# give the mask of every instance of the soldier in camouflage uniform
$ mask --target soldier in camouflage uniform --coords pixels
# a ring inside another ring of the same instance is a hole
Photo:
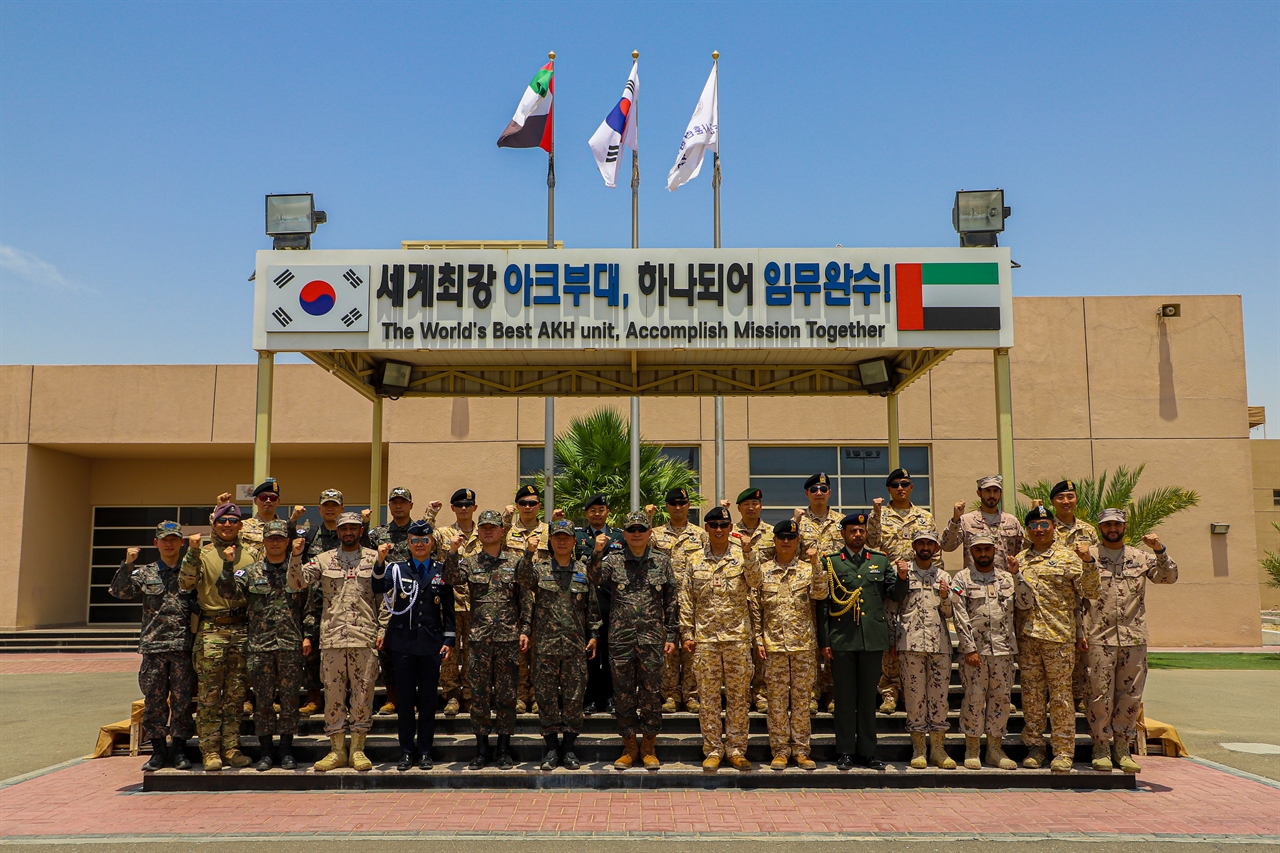
[[[978,759],[981,734],[987,734],[986,765],[1012,771],[1017,765],[1002,752],[1002,741],[1007,729],[1017,643],[1014,622],[1016,561],[1007,564],[1009,571],[995,564],[996,542],[989,534],[979,533],[972,536],[970,550],[974,567],[961,569],[952,579],[953,620],[964,660],[960,673],[965,690],[960,723],[966,739],[965,768],[982,769]]]
[[[1026,516],[1027,532],[1032,544],[1015,558],[1017,567],[1015,603],[1018,609],[1026,611],[1018,636],[1020,674],[1024,716],[1023,743],[1031,748],[1022,766],[1034,769],[1044,764],[1045,695],[1047,685],[1054,757],[1049,769],[1058,772],[1070,772],[1074,755],[1074,716],[1071,698],[1071,679],[1076,643],[1076,622],[1082,599],[1098,599],[1099,581],[1097,563],[1084,542],[1077,542],[1074,554],[1056,541],[1053,516],[1042,505],[1031,510]]]
[[[696,549],[705,547],[707,543],[706,531],[688,522],[690,499],[687,490],[677,487],[667,493],[665,500],[668,523],[652,530],[649,541],[651,548],[674,561],[678,553],[689,547]],[[678,645],[675,653],[666,657],[663,665],[662,694],[664,698],[662,709],[666,713],[676,712],[682,703],[690,713],[699,713],[700,703],[693,656]],[[644,508],[652,521],[657,507],[651,504]]]
[[[1084,541],[1091,546],[1098,545],[1098,532],[1092,525],[1077,518],[1075,514],[1078,498],[1074,481],[1064,480],[1051,487],[1050,498],[1055,512],[1055,529],[1058,542],[1072,551],[1077,541]],[[1086,677],[1086,654],[1078,644],[1073,672],[1073,700],[1078,711],[1084,712],[1088,689]]]
[[[817,549],[810,549],[802,561],[798,555],[799,529],[792,519],[777,524],[770,532],[773,552],[761,565],[761,587],[750,599],[752,623],[756,636],[756,658],[765,665],[769,741],[772,755],[771,768],[780,772],[786,768],[790,755],[801,769],[812,770],[817,766],[809,756],[811,728],[809,706],[816,670],[815,663],[816,639],[813,601],[825,599],[830,591],[826,574],[819,570]]]
[[[602,709],[613,709],[613,692],[608,655],[608,627],[610,603],[608,592],[598,585],[594,589],[598,601],[601,624],[597,637],[598,641],[597,654],[588,661],[588,684],[583,713],[588,715]],[[576,531],[576,557],[585,563],[590,561],[596,538],[600,535],[606,535],[610,541],[605,552],[618,551],[626,548],[622,530],[608,525],[609,511],[605,494],[596,494],[588,499],[584,508],[587,523]]]
[[[1136,736],[1136,722],[1140,711],[1147,670],[1147,626],[1145,620],[1146,583],[1171,584],[1178,580],[1178,569],[1156,534],[1146,534],[1142,541],[1154,554],[1125,544],[1127,517],[1121,509],[1106,509],[1100,515],[1101,545],[1092,547],[1100,568],[1100,593],[1096,600],[1086,600],[1078,633],[1085,641],[1089,678],[1088,720],[1093,741],[1093,767],[1100,770],[1118,769],[1135,774],[1141,769],[1130,755],[1129,744]]]
[[[227,563],[218,580],[218,592],[226,598],[244,598],[248,602],[246,651],[248,676],[257,700],[254,711],[254,724],[262,751],[256,770],[268,771],[277,760],[284,769],[292,770],[297,766],[292,753],[292,740],[297,731],[299,695],[304,679],[303,670],[300,599],[287,585],[287,569],[290,558],[290,527],[282,520],[271,520],[264,525],[262,543],[265,556],[245,569],[235,569]],[[292,548],[294,562],[300,560],[304,545],[303,539],[294,538]],[[280,738],[280,756],[273,755],[273,737],[278,734]],[[278,716],[272,704],[278,693],[280,711]]]
[[[894,564],[900,560],[912,561],[915,555],[912,546],[915,533],[920,529],[937,530],[930,511],[911,502],[913,486],[909,473],[901,467],[889,473],[885,483],[891,497],[887,511],[882,498],[873,498],[873,507],[868,526],[867,546],[884,552]],[[900,661],[887,651],[883,659],[879,693],[881,697],[880,713],[891,714],[895,711],[902,688]],[[897,604],[890,604],[885,609],[892,628],[897,619]],[[946,569],[940,552],[933,557],[934,564],[941,569]]]
[[[808,504],[807,510],[796,509],[793,514],[800,533],[800,550],[805,553],[812,547],[821,555],[838,552],[844,544],[841,534],[842,516],[829,506],[831,491],[830,479],[825,472],[820,472],[809,477],[803,484]],[[829,711],[833,710],[834,700],[831,663],[819,654],[815,657],[817,672],[810,710],[817,711],[820,705]]]
[[[318,583],[324,601],[320,627],[321,673],[325,691],[325,731],[331,742],[330,752],[313,766],[316,771],[325,772],[348,764],[358,771],[369,771],[373,766],[363,751],[371,724],[373,696],[378,673],[376,647],[385,627],[378,598],[373,591],[372,581],[377,552],[360,544],[364,534],[364,522],[360,515],[348,511],[337,518],[339,547],[299,566],[297,561],[291,562],[287,574],[289,585],[296,590]],[[346,731],[349,727],[351,735],[350,753],[346,746]]]
[[[267,478],[253,490],[252,495],[255,508],[252,517],[243,519],[240,536],[242,546],[249,549],[254,558],[260,560],[263,556],[264,529],[266,524],[279,518],[278,513],[280,490],[278,482],[275,478]],[[295,523],[305,512],[305,507],[296,504],[287,523],[290,540],[297,536]],[[216,504],[229,503],[233,496],[231,492],[219,495]]]
[[[504,549],[504,531],[502,517],[496,510],[484,510],[477,519],[481,549],[474,555],[446,564],[442,577],[446,584],[465,587],[469,594],[471,619],[468,655],[468,677],[472,696],[470,714],[476,731],[477,753],[468,766],[472,770],[483,769],[492,758],[489,747],[489,731],[497,730],[496,760],[500,770],[515,767],[509,744],[516,717],[515,705],[519,652],[529,646],[528,636],[520,633],[522,614],[530,605],[530,596],[516,582],[516,568],[522,556]],[[449,545],[454,553],[463,546],[463,536],[456,536]]]
[[[239,731],[245,697],[245,599],[239,596],[227,598],[217,589],[217,582],[227,562],[236,570],[246,568],[256,560],[237,540],[241,524],[240,510],[236,505],[227,503],[216,508],[213,517],[214,536],[210,544],[202,548],[200,534],[192,534],[179,574],[179,585],[184,590],[195,590],[200,613],[198,630],[193,647],[193,661],[197,679],[197,731],[205,771],[221,770],[225,764],[237,768],[247,766],[250,760],[239,750]]]
[[[549,771],[562,763],[569,770],[579,769],[580,764],[573,750],[583,722],[583,702],[587,681],[587,659],[596,655],[599,623],[598,603],[594,590],[588,582],[585,564],[575,558],[576,532],[573,524],[566,520],[555,520],[550,524],[551,553],[542,550],[540,538],[535,533],[524,540],[525,557],[517,568],[517,582],[532,596],[532,607],[522,612],[522,633],[534,638],[533,657],[533,685],[546,749],[541,769]]]
[[[160,555],[160,560],[135,568],[140,549],[130,547],[110,586],[110,595],[123,600],[143,599],[139,649],[142,659],[138,678],[144,701],[142,724],[152,743],[153,754],[142,767],[143,771],[159,770],[172,760],[176,769],[189,769],[191,765],[185,754],[186,739],[192,734],[192,721],[189,711],[195,685],[192,655],[191,615],[195,601],[194,592],[180,589],[178,570],[183,540],[181,527],[175,521],[163,521],[157,527],[153,542]],[[167,742],[166,737],[172,737],[172,747]]]
[[[535,486],[526,484],[520,487],[515,496],[515,504],[506,506],[503,516],[506,533],[505,547],[517,554],[523,554],[527,538],[536,535],[541,545],[540,559],[546,559],[549,544],[547,524],[537,519],[541,502]],[[521,652],[520,657],[516,707],[517,713],[523,713],[530,709],[536,712],[531,673],[532,666],[531,661],[532,647],[536,638],[530,635],[530,649]]]
[[[606,550],[611,538],[605,534],[598,534],[588,571],[589,582],[607,588],[611,600],[609,634],[609,651],[619,731],[623,739],[623,753],[614,763],[615,768],[625,770],[640,759],[646,768],[655,769],[660,765],[655,752],[656,736],[661,726],[661,685],[663,658],[674,654],[678,622],[677,584],[669,558],[650,548],[651,522],[648,512],[631,512],[624,521],[625,550]]]
[[[323,607],[323,596],[317,584],[296,593],[302,600],[302,627],[305,682],[307,694],[306,701],[299,709],[299,717],[310,717],[323,707],[322,683],[320,677],[320,654],[319,631]],[[304,539],[303,562],[315,559],[321,554],[338,548],[337,518],[343,513],[344,499],[341,491],[331,488],[321,491],[318,508],[322,521],[320,526],[310,529]]]
[[[738,541],[749,541],[758,558],[762,562],[774,557],[773,527],[760,521],[762,507],[762,490],[755,488],[748,488],[739,494],[736,502],[740,517],[732,530],[737,536],[730,541],[736,548]],[[765,676],[765,660],[753,653],[753,673],[750,689],[750,697],[757,710],[764,714],[768,709],[768,701]],[[728,510],[730,505],[728,499],[721,501],[721,506]],[[758,626],[754,626],[753,630],[758,630]]]
[[[954,770],[957,764],[945,753],[944,738],[947,728],[948,696],[951,667],[951,642],[946,620],[953,613],[950,598],[950,576],[933,561],[939,544],[935,530],[921,527],[915,531],[912,544],[914,556],[911,561],[899,560],[894,563],[900,579],[906,569],[907,594],[897,607],[898,617],[891,626],[892,652],[902,663],[907,729],[911,736],[913,751],[910,767],[923,770],[931,763],[939,769]],[[926,736],[930,743],[926,759]]]
[[[705,770],[716,770],[725,756],[735,769],[750,770],[752,766],[745,756],[749,725],[748,714],[752,635],[749,600],[761,584],[759,562],[749,542],[743,541],[740,548],[730,547],[731,518],[725,508],[715,507],[704,516],[709,542],[703,549],[687,548],[677,552],[672,562],[679,589],[681,635],[685,651],[693,655],[702,703],[700,714]],[[719,696],[723,686],[725,697],[725,723],[722,731]]]
[[[950,552],[962,547],[964,554],[964,568],[973,568],[970,547],[973,536],[981,532],[991,536],[996,542],[995,566],[1007,565],[1007,557],[1016,555],[1023,549],[1025,542],[1024,532],[1016,517],[1000,509],[1003,492],[1001,475],[990,475],[978,479],[977,483],[981,509],[965,512],[965,501],[960,501],[955,504],[952,517],[942,534],[941,547],[944,552]]]
[[[451,717],[459,713],[462,702],[471,702],[467,665],[470,621],[470,607],[468,589],[458,585],[454,590],[454,614],[457,637],[454,654],[442,664],[440,676],[440,690],[445,702],[443,713]],[[438,528],[436,537],[437,545],[436,558],[442,560],[446,558],[450,543],[461,535],[463,542],[459,549],[459,557],[474,557],[481,549],[477,527],[473,517],[476,509],[475,494],[471,489],[462,488],[455,491],[450,499],[450,506],[456,518],[455,525]],[[437,502],[433,501],[425,519],[434,524]]]

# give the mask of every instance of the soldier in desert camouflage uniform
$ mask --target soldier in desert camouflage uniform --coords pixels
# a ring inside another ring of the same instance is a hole
[[[960,501],[955,504],[952,517],[942,534],[941,545],[943,552],[950,552],[960,547],[964,554],[964,568],[972,568],[972,558],[970,552],[971,537],[984,532],[995,540],[997,550],[995,560],[996,565],[1006,565],[1008,557],[1017,555],[1024,547],[1025,539],[1023,530],[1016,517],[1000,509],[1003,492],[1002,475],[990,475],[978,479],[977,483],[981,509],[965,512],[965,501]]]
[[[674,561],[677,554],[688,547],[697,548],[705,547],[707,540],[706,530],[688,523],[690,500],[687,489],[677,488],[669,491],[665,499],[668,523],[653,530],[649,542],[654,550]],[[665,658],[662,683],[663,711],[669,713],[677,711],[682,702],[689,713],[699,713],[700,703],[693,656],[678,645],[675,653]],[[648,505],[645,509],[651,520],[656,512],[655,505]]]
[[[801,552],[805,552],[812,547],[821,555],[838,552],[844,543],[841,534],[842,516],[828,506],[831,494],[830,480],[825,471],[809,476],[803,484],[809,508],[802,510],[796,507],[793,516],[799,528]],[[818,667],[810,710],[818,710],[820,705],[830,711],[834,709],[834,698],[831,663],[818,654],[815,658]]]
[[[467,666],[470,619],[470,604],[468,590],[463,586],[455,586],[454,615],[457,636],[454,654],[442,664],[440,676],[440,690],[445,702],[443,713],[451,717],[458,714],[464,701],[470,703],[470,689],[467,678]],[[438,528],[436,558],[444,561],[451,542],[460,536],[464,539],[458,553],[460,557],[475,557],[481,547],[474,518],[476,503],[474,490],[462,488],[455,491],[450,499],[450,507],[456,518],[454,525]],[[433,502],[425,517],[428,522],[435,523],[437,502]]]
[[[771,560],[774,555],[773,530],[771,525],[761,522],[760,517],[762,509],[762,491],[757,488],[748,488],[739,494],[736,502],[740,517],[733,527],[735,538],[731,540],[731,545],[736,547],[738,542],[749,542],[760,561]],[[763,713],[768,711],[768,701],[765,672],[766,668],[764,659],[753,653],[753,672],[749,695],[757,710]],[[726,498],[720,505],[727,510],[730,505]],[[752,628],[758,632],[758,625]]]
[[[320,677],[320,654],[319,631],[323,607],[322,594],[316,584],[297,593],[302,600],[303,617],[302,626],[305,681],[307,694],[306,701],[299,709],[299,717],[310,717],[323,707],[322,685]],[[339,547],[336,520],[343,513],[344,499],[341,491],[332,488],[321,491],[318,507],[322,522],[318,527],[311,528],[304,537],[303,562],[317,558],[321,554]]]
[[[1069,550],[1074,550],[1076,541],[1083,541],[1094,547],[1098,542],[1098,534],[1093,525],[1077,518],[1075,512],[1078,502],[1076,484],[1071,480],[1062,480],[1051,488],[1050,497],[1055,516],[1055,534],[1058,542]],[[1084,712],[1087,690],[1086,675],[1086,654],[1079,645],[1076,651],[1072,682],[1074,703],[1078,711]]]
[[[527,483],[516,492],[514,505],[508,505],[503,512],[503,521],[506,528],[505,547],[519,555],[523,555],[528,537],[537,536],[541,545],[540,558],[547,558],[549,543],[547,523],[538,519],[541,502],[537,489]],[[530,646],[520,654],[516,704],[516,713],[524,713],[532,708],[536,713],[532,675],[532,650],[536,637],[530,634]]]

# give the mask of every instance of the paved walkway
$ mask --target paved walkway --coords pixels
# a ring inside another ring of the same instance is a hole
[[[1280,788],[1190,760],[1147,757],[1139,791],[1108,792],[996,791],[783,791],[524,792],[430,791],[191,794],[141,794],[137,757],[80,762],[7,787],[0,796],[0,837],[8,840],[67,840],[89,836],[123,839],[195,836],[322,836],[572,834],[698,836],[731,833],[796,837],[856,837],[1100,838],[1131,837],[1280,843]]]

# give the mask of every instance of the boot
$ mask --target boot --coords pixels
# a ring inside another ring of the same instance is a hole
[[[696,698],[691,698],[685,702],[686,710],[690,713],[696,714],[700,712],[700,701]]]
[[[911,732],[912,750],[912,756],[909,766],[913,769],[925,769],[929,765],[926,756],[926,734],[919,732]]]
[[[262,735],[259,739],[261,750],[261,755],[259,760],[255,767],[256,771],[263,772],[269,770],[274,764],[272,756],[273,748],[273,738],[269,735]]]
[[[675,713],[677,709],[677,704],[675,699],[671,697],[667,697],[663,702],[661,706],[661,711],[664,713]]]
[[[1126,774],[1137,774],[1141,768],[1131,757],[1129,745],[1127,738],[1121,737],[1112,741],[1112,752],[1113,764]]]
[[[219,755],[215,752],[203,754],[203,769],[207,772],[214,772],[223,770],[223,764]]]
[[[956,763],[946,753],[944,747],[944,732],[931,732],[929,736],[930,744],[930,763],[939,769],[950,770],[956,769]]]
[[[882,697],[882,702],[878,709],[879,713],[888,715],[894,713],[897,706],[896,691],[892,690],[886,690]]]
[[[280,734],[279,755],[281,768],[287,770],[292,770],[296,769],[296,760],[292,753],[293,734]]]
[[[986,764],[990,767],[995,767],[1004,770],[1014,770],[1017,766],[1013,760],[1007,757],[1003,751],[1001,741],[988,735],[986,755]]]
[[[164,737],[155,737],[152,742],[152,754],[145,764],[141,768],[143,772],[153,772],[162,768],[169,762],[168,745]]]
[[[965,751],[964,768],[972,770],[980,770],[982,766],[980,758],[980,737],[966,735],[965,740]]]
[[[173,765],[175,769],[185,771],[191,769],[192,764],[186,753],[186,742],[185,738],[175,738],[172,743],[171,751],[170,755],[173,760]]]
[[[640,748],[641,759],[644,767],[650,770],[657,770],[660,766],[660,761],[657,759],[655,751],[656,743],[656,736],[652,734],[647,734],[642,737]]]
[[[620,757],[614,761],[614,769],[625,770],[633,766],[635,762],[639,757],[639,748],[634,734],[623,737],[623,751]]]
[[[769,705],[767,697],[763,696],[758,696],[756,702],[756,708],[759,713],[767,713]]]
[[[1113,769],[1113,765],[1110,755],[1110,747],[1107,741],[1094,741],[1092,749],[1092,758],[1091,763],[1094,770],[1101,772],[1109,772]]]
[[[445,716],[456,716],[459,712],[460,708],[458,700],[456,697],[449,698],[444,707],[443,712]]]
[[[484,768],[488,763],[491,757],[489,742],[489,735],[486,733],[476,733],[476,754],[468,765],[468,769],[473,770],[479,770]]]
[[[1030,769],[1038,769],[1042,767],[1048,754],[1044,745],[1030,747],[1027,757],[1024,759],[1022,767]]]
[[[787,755],[783,754],[775,755],[770,763],[770,768],[775,771],[783,771],[787,768],[788,759]]]
[[[319,710],[321,702],[321,697],[318,691],[308,691],[306,698],[306,702],[299,708],[298,712],[301,717],[308,717],[314,714]]]
[[[560,764],[558,735],[554,734],[544,734],[545,751],[541,769],[545,771],[552,771]]]
[[[729,762],[731,766],[740,771],[749,771],[753,769],[752,763],[742,753],[734,753],[729,756]]]
[[[377,713],[381,715],[388,715],[395,714],[398,697],[397,687],[391,686],[386,687],[386,700],[383,706],[379,708]]]
[[[1073,755],[1069,754],[1056,754],[1050,765],[1051,772],[1070,772],[1073,764]],[[1075,747],[1071,747],[1072,751]]]
[[[796,764],[800,769],[807,770],[812,770],[816,769],[816,764],[806,753],[797,753],[795,757]]]
[[[577,733],[568,732],[562,735],[561,747],[562,749],[562,766],[569,770],[576,770],[580,769],[581,765],[573,750],[577,735]]]
[[[721,763],[721,757],[715,753],[703,759],[702,767],[704,771],[714,772],[717,771]]]
[[[327,772],[338,768],[347,766],[348,758],[346,743],[346,737],[344,733],[337,733],[330,736],[331,746],[330,752],[314,764],[313,769],[317,772]]]
[[[358,733],[352,732],[351,737],[350,766],[357,771],[363,772],[368,771],[373,769],[373,764],[367,757],[364,752],[367,733]]]
[[[526,702],[523,700],[517,700],[515,708],[517,714],[522,714],[526,712]]]
[[[243,754],[237,746],[233,746],[225,751],[223,755],[223,762],[225,765],[235,769],[246,767],[251,763],[249,758]]]
[[[500,770],[511,770],[514,766],[514,759],[510,752],[510,734],[499,734],[497,740],[497,765]]]

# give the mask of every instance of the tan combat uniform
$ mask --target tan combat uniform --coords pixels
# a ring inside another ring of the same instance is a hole
[[[442,662],[439,683],[441,694],[445,700],[469,701],[471,697],[467,679],[467,652],[470,622],[470,598],[466,586],[454,586],[453,590],[456,633],[456,646],[449,660]],[[435,558],[443,560],[447,557],[452,540],[461,535],[464,541],[458,552],[459,558],[473,557],[482,549],[478,537],[478,525],[473,525],[471,532],[465,533],[457,526],[437,528]],[[426,519],[433,522],[436,511],[429,508]]]
[[[833,509],[828,508],[826,516],[817,516],[807,508],[797,521],[799,536],[799,553],[804,555],[811,546],[816,549],[820,558],[826,555],[839,552],[844,546],[840,524],[843,517]],[[820,700],[825,697],[832,697],[834,688],[830,663],[821,657],[820,652],[815,651],[815,661],[817,670],[811,704],[811,708],[816,709]]]
[[[683,646],[678,643],[676,652],[665,657],[663,662],[662,695],[664,703],[682,703],[697,702],[699,698],[693,655],[684,651]],[[688,547],[703,548],[710,542],[704,528],[689,524],[677,530],[670,523],[653,529],[649,546],[657,552],[670,558],[674,568],[676,553]]]
[[[1088,718],[1092,738],[1096,744],[1118,740],[1128,743],[1136,737],[1136,728],[1147,672],[1147,651],[1148,631],[1145,619],[1145,583],[1172,584],[1178,580],[1177,564],[1164,553],[1155,554],[1126,544],[1121,551],[1099,546],[1091,549],[1098,561],[1100,580],[1100,593],[1097,599],[1085,601],[1083,625],[1077,632],[1088,640],[1087,658],[1089,675]]]
[[[950,576],[935,564],[923,569],[913,560],[907,574],[908,593],[898,607],[898,619],[892,629],[893,647],[897,649],[902,667],[908,733],[946,732],[948,728],[947,718],[951,660],[951,642],[946,620],[953,613],[949,594],[945,599],[939,592],[939,584],[950,584]]]
[[[759,561],[772,560],[775,554],[772,525],[760,521],[754,529],[748,528],[740,520],[734,524],[732,532],[738,535],[742,539],[731,539],[731,544],[737,545],[744,541],[749,542]],[[760,709],[767,705],[765,674],[765,662],[760,660],[758,655],[753,654],[753,673],[750,690],[751,701]],[[758,625],[753,624],[753,632],[758,633]]]
[[[1017,555],[1020,571],[1015,577],[1015,601],[1017,608],[1026,612],[1018,634],[1018,655],[1024,716],[1023,743],[1030,747],[1043,747],[1044,741],[1046,687],[1048,694],[1054,756],[1074,757],[1074,712],[1071,701],[1071,677],[1074,664],[1077,615],[1082,599],[1096,599],[1099,593],[1099,577],[1096,563],[1084,566],[1076,555],[1056,542],[1042,553],[1029,548]]]
[[[533,525],[527,525],[521,521],[518,515],[511,516],[504,513],[504,523],[507,529],[504,547],[517,554],[523,555],[525,551],[525,544],[530,535],[537,535],[540,543],[535,558],[540,562],[550,559],[549,544],[549,528],[545,522],[537,522]],[[524,704],[527,709],[532,709],[534,702],[532,679],[532,658],[534,639],[531,635],[528,648],[519,654],[519,669],[517,687],[517,701]]]
[[[682,548],[671,560],[679,589],[679,616],[681,641],[695,641],[694,664],[701,701],[700,722],[705,757],[745,756],[749,728],[748,699],[751,671],[750,594],[762,583],[759,564],[754,551],[744,558],[742,549],[729,547],[719,556],[713,555],[709,545],[702,549]],[[723,685],[726,697],[725,724],[722,731],[719,695]]]
[[[984,533],[991,536],[996,541],[995,567],[1007,566],[1007,557],[1016,555],[1026,547],[1027,543],[1022,526],[1012,514],[1003,511],[997,516],[988,516],[979,509],[962,515],[959,521],[951,520],[942,532],[941,549],[947,553],[961,547],[963,552],[964,568],[973,569],[973,563],[970,551],[971,539],[975,534]]]
[[[811,725],[809,705],[816,673],[816,633],[812,601],[828,598],[829,586],[825,573],[797,554],[790,563],[780,564],[774,556],[761,564],[761,586],[749,599],[756,646],[764,648],[767,657],[764,662],[768,707],[767,715],[770,746],[773,757],[809,756]]]
[[[1077,518],[1068,526],[1055,516],[1055,535],[1058,543],[1073,552],[1076,542],[1083,541],[1095,547],[1099,541],[1098,533],[1094,526]],[[1088,691],[1086,669],[1086,654],[1076,649],[1072,679],[1073,701],[1077,707],[1086,703]],[[1083,608],[1078,617],[1078,625],[1083,621]],[[1030,547],[1030,543],[1026,542],[1023,547]]]
[[[985,731],[989,743],[1001,741],[1007,730],[1017,644],[1014,623],[1016,585],[1013,574],[993,566],[993,572],[984,573],[974,569],[961,569],[952,579],[953,619],[962,655],[979,654],[979,665],[975,667],[961,661],[960,671],[965,691],[960,722],[962,732],[969,737],[980,737]]]
[[[321,677],[325,692],[325,734],[331,736],[349,730],[354,734],[367,734],[371,727],[372,704],[378,669],[376,642],[383,634],[384,626],[380,598],[372,592],[372,575],[378,552],[363,547],[353,553],[338,549],[326,552],[300,566],[297,561],[291,561],[287,577],[291,589],[304,589],[318,581],[324,599],[320,625]]]

